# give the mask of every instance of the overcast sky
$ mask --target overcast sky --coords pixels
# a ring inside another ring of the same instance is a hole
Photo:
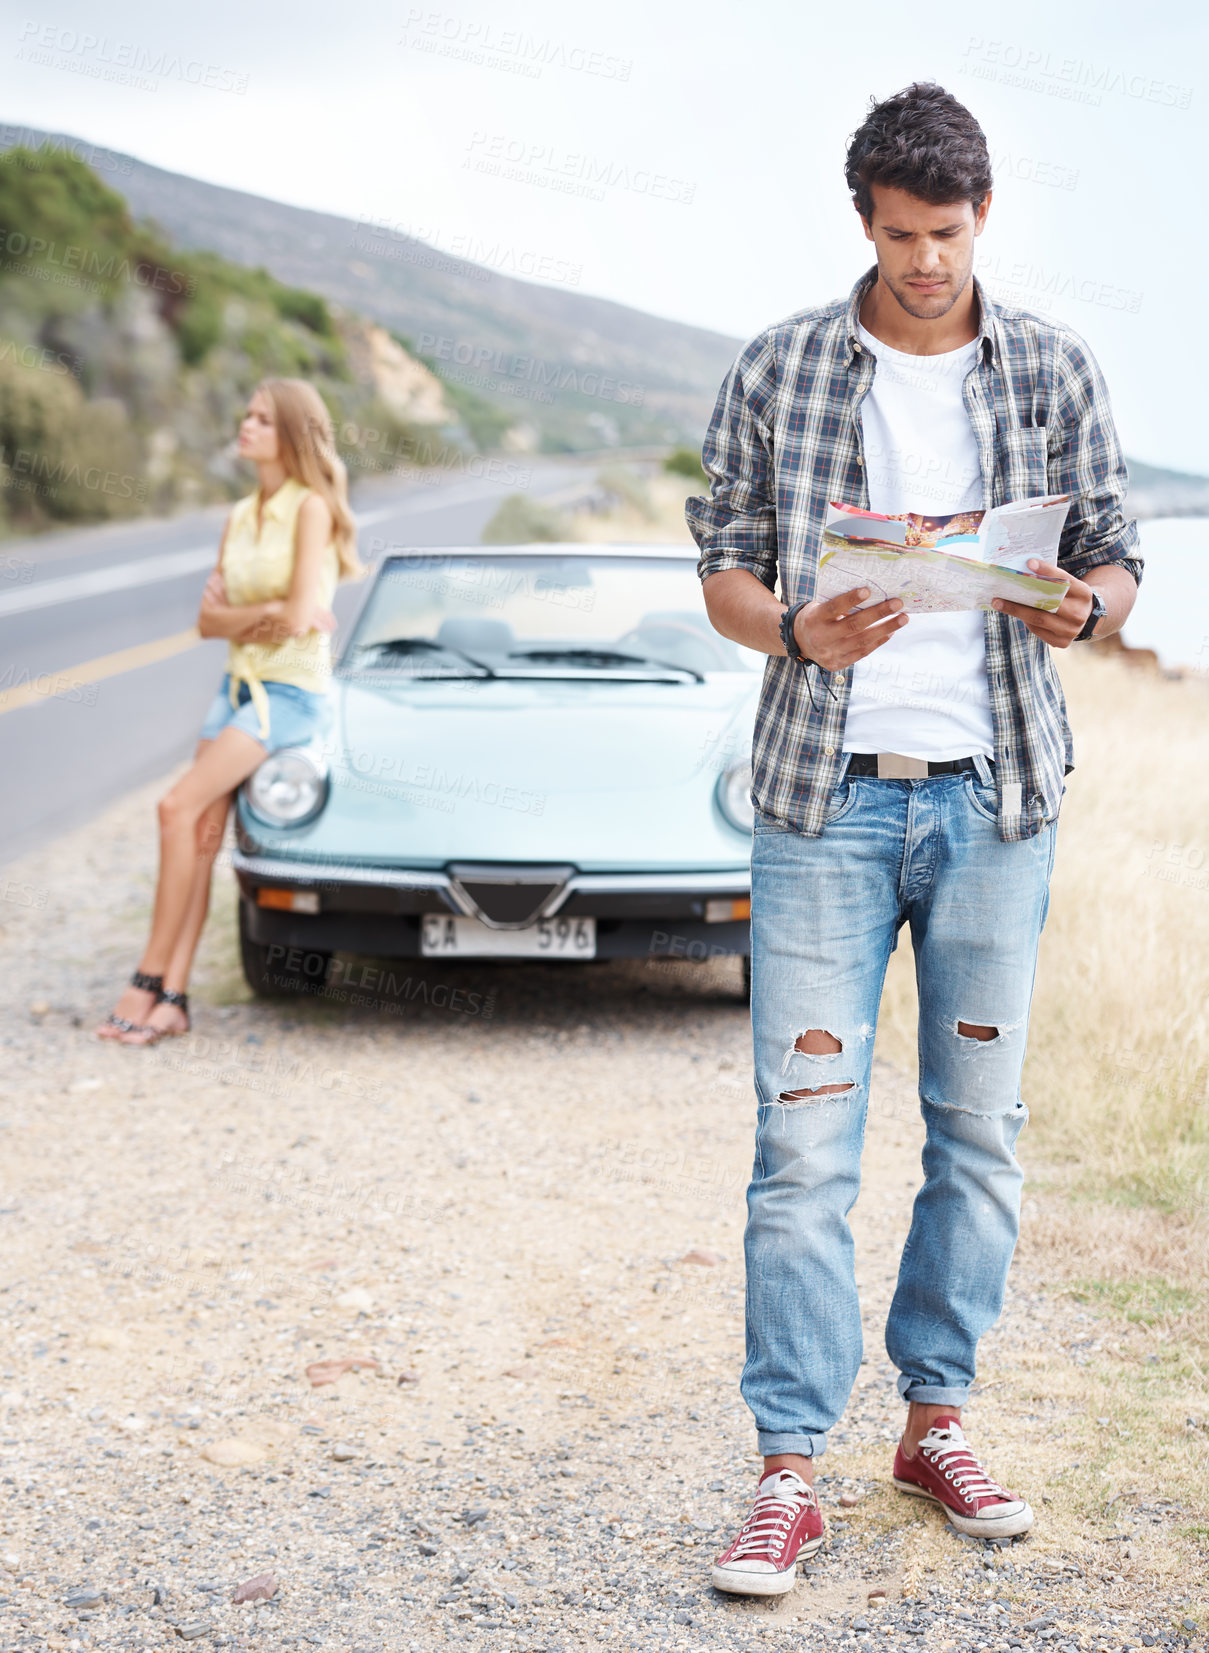
[[[794,0],[617,0],[608,8],[545,0],[451,0],[450,5],[255,5],[219,0],[182,12],[136,0],[57,0],[54,9],[15,12],[0,28],[3,119],[67,132],[170,169],[308,207],[386,221],[449,250],[556,278],[591,293],[744,337],[793,310],[843,294],[871,259],[841,176],[844,145],[869,103],[916,78],[938,80],[970,105],[987,133],[998,181],[976,268],[1001,295],[1074,325],[1087,339],[1107,373],[1126,450],[1150,462],[1207,471],[1205,393],[1209,355],[1201,306],[1209,241],[1203,204],[1209,133],[1204,6],[1189,3],[1018,4],[1005,24],[1002,7],[938,0],[925,10],[878,0],[827,8]]]

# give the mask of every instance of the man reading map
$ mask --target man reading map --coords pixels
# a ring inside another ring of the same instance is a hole
[[[877,261],[843,301],[800,312],[765,330],[742,351],[722,386],[703,452],[712,495],[687,502],[709,616],[719,633],[768,656],[753,748],[752,1015],[758,1114],[746,1236],[747,1356],[740,1387],[754,1417],[764,1467],[749,1517],[712,1567],[717,1589],[768,1596],[792,1589],[797,1563],[827,1541],[812,1478],[863,1358],[849,1213],[857,1195],[875,1032],[884,973],[901,927],[909,924],[919,990],[920,1101],[926,1128],[922,1175],[885,1333],[906,1413],[892,1476],[902,1493],[936,1502],[960,1533],[1003,1540],[1030,1529],[1029,1500],[996,1481],[962,1427],[980,1337],[997,1321],[1018,1230],[1021,1177],[1014,1146],[1027,1114],[1019,1092],[1030,1000],[1071,743],[1053,650],[1120,629],[1140,579],[1136,526],[1122,514],[1127,481],[1102,376],[1085,343],[1065,326],[993,301],[973,277],[974,245],[988,218],[992,180],[986,139],[974,116],[938,85],[917,83],[872,109],[849,145],[845,178]],[[887,563],[939,558],[941,576],[970,584],[956,610],[907,613],[899,596],[877,600],[869,580],[820,596],[820,544],[832,502],[899,521],[900,539],[881,548]],[[942,546],[911,550],[900,520],[983,512],[963,572]],[[980,608],[989,563],[1051,589],[1044,605],[996,594]],[[1055,555],[1031,555],[1051,495],[1067,496]]]

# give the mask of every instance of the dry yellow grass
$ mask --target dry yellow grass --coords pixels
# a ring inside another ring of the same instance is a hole
[[[1206,729],[1209,696],[1199,680],[1174,681],[1128,668],[1118,659],[1072,650],[1060,662],[1075,734],[1077,767],[1067,782],[1048,925],[1042,942],[1025,1075],[1033,1144],[1074,1194],[1103,1194],[1189,1219],[1203,1215],[1209,1186],[1209,743]],[[914,1054],[914,992],[908,949],[894,959],[883,1012],[884,1055],[900,1066],[911,1066]]]
[[[1205,1195],[1209,1189],[1209,792],[1208,696],[1203,680],[1172,681],[1080,647],[1059,660],[1075,736],[1076,762],[1063,807],[1049,918],[1041,948],[1024,1084],[1032,1118],[1020,1148],[1028,1177],[1020,1267],[1093,1314],[1085,1363],[1076,1364],[1060,1348],[1036,1350],[1035,1370],[1009,1374],[1015,1404],[1065,1419],[1046,1466],[1052,1495],[1041,1542],[1056,1555],[1078,1554],[1090,1534],[1132,1529],[1106,1574],[1126,1598],[1133,1580],[1174,1582],[1202,1567],[1209,1536],[1204,1496],[1209,1467],[1209,1270]],[[879,1025],[879,1055],[914,1074],[916,999],[909,942],[892,957]],[[1044,1453],[1036,1441],[1029,1448],[1034,1474]]]
[[[684,500],[698,489],[683,476],[660,471],[646,477],[634,476],[634,497],[643,501],[645,510],[636,504],[624,504],[614,511],[599,514],[577,513],[573,516],[575,539],[590,543],[692,543],[684,515]]]
[[[1069,779],[1051,916],[1038,982],[1029,1082],[1048,1155],[1108,1178],[1118,1190],[1170,1211],[1204,1211],[1209,1182],[1209,702],[1202,680],[1173,681],[1127,668],[1121,661],[1073,651],[1061,661],[1076,736],[1078,767]]]
[[[1087,1424],[1080,1517],[1091,1508],[1096,1479],[1110,1463],[1116,1486],[1156,1486],[1194,1510],[1202,1498],[1206,1465],[1209,1268],[1206,1197],[1209,1186],[1209,797],[1206,684],[1132,670],[1116,658],[1073,649],[1060,662],[1075,734],[1077,768],[1067,780],[1048,926],[1042,943],[1024,1085],[1032,1120],[1021,1145],[1030,1191],[1021,1260],[1058,1290],[1113,1320],[1115,1334],[1084,1371],[1062,1373],[1084,1396]],[[901,1069],[914,1072],[915,993],[908,946],[892,959],[879,1034],[879,1052]],[[1187,1536],[1203,1546],[1209,1530],[1194,1521]],[[1106,1438],[1094,1419],[1112,1413],[1113,1439]]]

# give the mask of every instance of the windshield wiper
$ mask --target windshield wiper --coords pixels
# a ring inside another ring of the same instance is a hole
[[[455,656],[482,673],[485,678],[497,678],[497,672],[484,662],[457,648],[430,639],[414,637],[403,637],[362,648],[366,652],[371,649],[379,655],[389,656],[409,656],[415,654],[442,653]]]
[[[632,665],[653,666],[663,670],[683,673],[704,684],[705,676],[693,668],[647,656],[641,656],[609,648],[568,647],[564,648],[539,648],[511,652],[507,658],[537,661],[573,661],[587,666]]]

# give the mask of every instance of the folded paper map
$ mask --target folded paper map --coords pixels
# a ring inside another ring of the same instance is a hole
[[[938,613],[990,608],[996,598],[1052,612],[1058,608],[1067,589],[1067,581],[1041,578],[1026,571],[1030,557],[1056,564],[1061,533],[1069,507],[1069,496],[1044,496],[1003,505],[986,512],[968,511],[940,517],[915,513],[887,516],[832,502],[823,533],[815,598],[823,601],[858,587],[867,587],[872,595],[860,607],[868,607],[892,597],[901,599],[906,613]]]

